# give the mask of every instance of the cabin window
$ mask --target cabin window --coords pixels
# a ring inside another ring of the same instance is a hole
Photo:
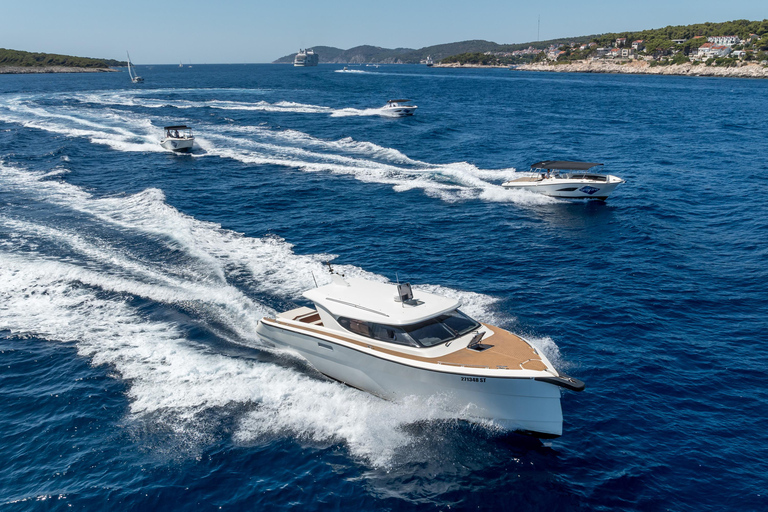
[[[338,318],[339,324],[344,328],[356,334],[382,341],[409,346],[422,347],[431,347],[454,339],[464,335],[480,327],[479,323],[457,310],[448,313],[421,323],[398,327],[367,322],[341,317]]]
[[[480,324],[463,313],[457,310],[456,310],[444,316],[442,321],[450,328],[456,332],[459,337],[471,331],[480,327]]]
[[[338,317],[337,321],[342,327],[349,331],[372,339],[409,346],[420,346],[402,329],[397,327],[384,325],[342,317]]]

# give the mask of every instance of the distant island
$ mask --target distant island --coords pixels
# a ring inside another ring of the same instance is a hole
[[[434,67],[513,67],[517,69],[539,71],[722,76],[768,78],[768,21],[735,20],[721,23],[706,23],[681,26],[669,26],[659,29],[562,38],[553,40],[504,45],[484,40],[473,40],[414,49],[403,48],[389,49],[371,46],[360,46],[345,50],[322,46],[314,47],[320,58],[320,63],[369,64],[422,64],[429,55],[436,62]],[[277,59],[274,63],[292,63],[294,54]]]
[[[366,45],[359,46],[345,50],[333,47],[323,46],[315,46],[311,48],[320,56],[319,63],[348,64],[420,64],[430,55],[435,62],[459,54],[477,52],[510,52],[523,49],[533,44],[543,49],[561,40],[542,41],[535,43],[513,44],[504,45],[484,40],[470,40],[460,42],[429,46],[420,49],[402,48],[390,49]],[[277,59],[273,63],[293,64],[295,53]],[[575,37],[568,40],[583,41],[588,41],[597,35]]]
[[[115,70],[110,67],[126,66],[126,62],[109,59],[97,59],[54,54],[38,53],[7,49],[0,49],[0,74],[51,73],[111,72]]]

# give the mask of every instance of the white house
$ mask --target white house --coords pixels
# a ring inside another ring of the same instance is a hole
[[[711,36],[707,38],[708,42],[714,43],[715,45],[730,46],[735,45],[740,43],[741,41],[739,37],[734,35],[727,36]]]
[[[547,55],[548,59],[554,61],[558,60],[561,56],[565,55],[565,51],[561,51],[556,49],[548,52]]]
[[[709,42],[701,45],[698,49],[696,56],[697,59],[705,59],[709,58],[711,48],[715,45]]]
[[[621,57],[626,58],[634,58],[635,56],[635,49],[631,48],[622,48],[621,51]]]
[[[715,57],[725,57],[729,55],[732,51],[730,47],[725,45],[717,45],[712,47],[710,51],[710,56]]]

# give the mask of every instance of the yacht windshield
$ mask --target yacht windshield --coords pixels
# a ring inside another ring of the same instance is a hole
[[[429,347],[444,343],[464,335],[479,327],[479,323],[457,310],[416,324],[398,327],[367,322],[341,317],[338,318],[339,324],[344,328],[356,334],[382,341],[417,347]]]

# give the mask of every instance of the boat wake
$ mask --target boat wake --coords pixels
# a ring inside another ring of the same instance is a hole
[[[166,203],[163,191],[152,189],[121,197],[97,197],[64,181],[61,173],[36,172],[0,164],[0,199],[7,206],[0,211],[0,328],[13,336],[73,343],[79,355],[90,358],[94,365],[107,365],[127,384],[130,420],[159,424],[178,433],[197,431],[213,411],[226,414],[237,426],[232,436],[237,443],[254,443],[268,437],[291,435],[325,444],[344,443],[353,455],[375,466],[390,464],[396,456],[419,439],[405,427],[415,422],[434,420],[455,423],[465,412],[446,410],[439,397],[426,402],[387,402],[316,375],[296,359],[269,352],[254,334],[259,317],[274,314],[274,308],[299,299],[302,291],[313,286],[312,272],[321,284],[330,281],[321,264],[333,255],[295,255],[290,244],[277,237],[251,238],[183,214]],[[510,318],[494,318],[492,297],[430,285],[426,290],[459,298],[470,315],[492,323],[509,322]],[[348,275],[384,280],[357,267],[342,264],[339,268]],[[229,356],[225,347],[247,347],[254,357]],[[547,340],[538,340],[545,350]]]
[[[156,116],[124,107],[152,108],[167,105],[168,100],[149,100],[137,94],[118,94],[111,91],[102,93],[76,93],[65,99],[62,95],[15,95],[0,106],[0,120],[71,137],[81,137],[118,151],[141,152],[166,152],[158,143],[162,126],[183,121],[196,127],[196,146],[192,154],[199,157],[220,157],[258,166],[265,165],[283,166],[308,172],[322,172],[350,176],[360,181],[390,185],[398,192],[421,190],[427,195],[449,202],[475,200],[533,205],[554,203],[558,200],[523,190],[508,190],[500,184],[520,176],[515,169],[483,169],[466,162],[434,164],[409,158],[398,150],[348,138],[337,140],[323,140],[295,130],[243,125],[227,122],[223,124],[201,124],[193,119],[181,119],[177,116]],[[333,116],[360,115],[390,115],[382,109],[333,109],[290,102],[267,103],[262,101],[248,104],[226,100],[209,101],[173,100],[179,108],[259,109],[284,112],[331,112]],[[98,108],[87,108],[94,102]]]

